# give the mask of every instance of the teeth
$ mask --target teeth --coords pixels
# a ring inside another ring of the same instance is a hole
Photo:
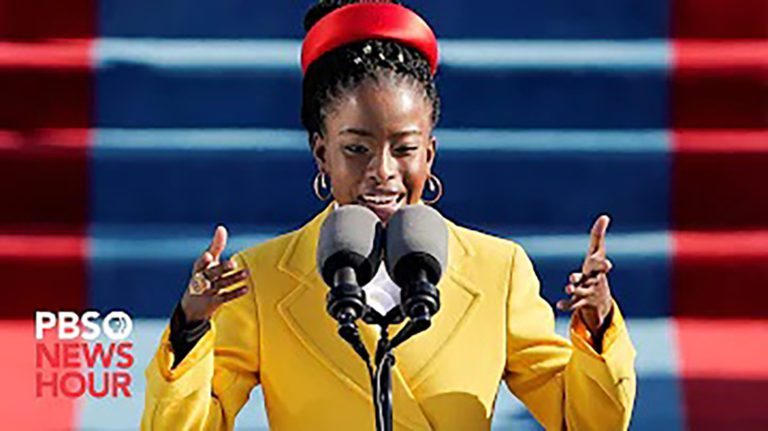
[[[376,205],[385,205],[395,203],[397,196],[389,196],[367,195],[363,195],[363,200],[368,203]]]

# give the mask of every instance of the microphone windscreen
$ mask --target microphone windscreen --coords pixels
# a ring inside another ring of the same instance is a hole
[[[377,215],[368,208],[358,205],[344,205],[332,212],[322,224],[320,232],[316,258],[318,269],[326,285],[333,286],[333,278],[337,270],[344,267],[352,267],[356,273],[358,285],[362,286],[368,283],[375,274],[381,261],[382,250],[381,243],[383,238],[380,220]]]
[[[386,245],[386,261],[387,269],[391,277],[398,285],[402,285],[404,278],[416,270],[425,270],[430,283],[437,284],[447,263],[448,251],[448,230],[445,221],[438,211],[426,205],[419,204],[406,206],[397,211],[390,219],[387,226]]]

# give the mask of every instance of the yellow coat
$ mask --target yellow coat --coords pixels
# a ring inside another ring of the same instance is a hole
[[[555,334],[552,307],[540,297],[538,280],[528,257],[519,245],[449,223],[449,264],[439,285],[442,307],[429,330],[412,338],[396,350],[397,363],[392,372],[395,430],[488,430],[501,379],[547,430],[609,430],[627,429],[635,395],[634,350],[617,306],[605,336],[602,356],[594,351],[581,321],[574,317],[571,324],[571,344]],[[157,352],[146,371],[147,389],[142,430],[232,430],[236,415],[257,383],[262,385],[270,427],[274,430],[374,430],[374,419],[369,380],[364,363],[336,333],[336,324],[325,312],[325,296],[328,290],[316,271],[315,255],[320,225],[330,210],[330,206],[302,228],[236,254],[237,263],[251,270],[251,293],[222,306],[212,318],[212,327],[177,368],[172,370],[173,354],[166,329]],[[379,333],[360,321],[362,339],[372,353]]]

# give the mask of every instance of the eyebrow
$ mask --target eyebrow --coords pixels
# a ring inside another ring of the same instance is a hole
[[[393,136],[398,137],[403,137],[413,135],[421,135],[423,134],[421,130],[415,129],[409,129],[411,130],[406,130],[394,133]]]
[[[372,137],[374,135],[367,130],[354,128],[344,128],[339,133],[340,135],[347,134],[352,134],[360,136],[368,137]],[[422,131],[417,129],[410,129],[397,132],[392,135],[395,137],[400,137],[412,135],[423,135]]]
[[[347,134],[352,134],[367,137],[371,137],[374,135],[373,134],[367,131],[362,129],[350,128],[345,128],[339,132],[340,135]]]

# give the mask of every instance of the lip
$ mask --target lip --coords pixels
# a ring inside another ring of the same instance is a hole
[[[397,191],[372,191],[358,196],[357,203],[370,209],[379,217],[379,219],[386,223],[391,216],[404,205],[406,193]]]

